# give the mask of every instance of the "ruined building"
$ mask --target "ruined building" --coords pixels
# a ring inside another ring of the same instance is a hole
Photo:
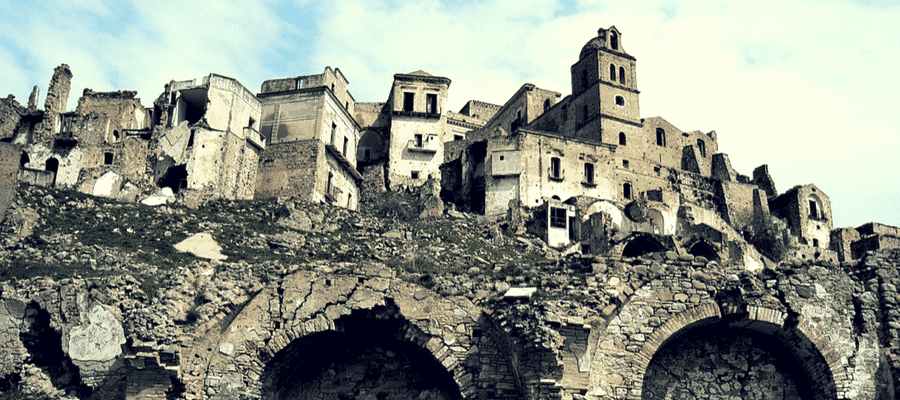
[[[660,117],[641,118],[636,58],[625,50],[622,32],[612,26],[586,42],[571,69],[571,96],[525,83],[502,106],[471,100],[458,112],[448,111],[451,79],[421,71],[395,74],[385,102],[355,102],[343,71],[326,67],[321,74],[266,80],[256,95],[234,79],[211,73],[199,80],[170,81],[151,107],[144,107],[134,91],[100,92],[84,89],[75,111],[65,112],[72,73],[65,64],[55,69],[42,110],[37,108],[39,91],[36,86],[25,107],[10,97],[0,100],[0,139],[20,147],[18,179],[28,183],[59,187],[130,202],[168,187],[177,200],[193,206],[211,199],[297,197],[356,210],[366,191],[403,190],[429,181],[440,182],[442,198],[469,212],[490,215],[513,213],[523,217],[516,231],[531,231],[551,245],[587,254],[628,254],[655,249],[686,251],[718,260],[762,265],[763,257],[745,241],[771,235],[769,227],[783,227],[778,237],[792,257],[841,261],[859,258],[866,250],[896,247],[890,230],[864,228],[833,230],[829,197],[815,185],[800,186],[779,194],[765,164],[753,171],[752,178],[736,172],[719,148],[716,132],[684,131]]]

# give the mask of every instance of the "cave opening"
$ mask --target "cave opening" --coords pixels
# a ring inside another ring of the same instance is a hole
[[[182,189],[187,188],[187,182],[188,174],[186,169],[186,165],[176,165],[167,169],[165,174],[156,182],[159,188],[168,187],[172,189],[173,193],[177,193]]]
[[[268,362],[260,379],[262,399],[323,399],[345,400],[358,399],[397,400],[403,399],[462,400],[459,389],[451,374],[427,351],[415,344],[403,339],[408,329],[416,329],[400,316],[397,307],[390,304],[367,310],[358,310],[335,321],[335,331],[318,332],[295,340],[280,351]]]
[[[623,251],[622,256],[631,258],[638,257],[651,253],[666,251],[666,247],[657,240],[650,236],[646,235],[640,235],[631,240],[624,248]]]

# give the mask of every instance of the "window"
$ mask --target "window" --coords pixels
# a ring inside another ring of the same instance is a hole
[[[327,178],[326,192],[326,196],[332,197],[333,193],[333,175],[330,171]]]
[[[255,125],[256,121],[254,118],[250,117],[249,116],[248,124],[247,126],[251,128],[255,128]]]
[[[594,181],[594,165],[591,163],[585,163],[584,167],[585,173],[585,182],[588,183],[593,183]]]
[[[625,101],[623,97],[621,96],[616,96],[615,99],[616,105],[619,106],[623,106],[625,105]]]
[[[702,157],[706,157],[706,155],[705,142],[701,139],[697,139],[697,144],[700,154]]]
[[[414,103],[414,93],[404,93],[403,111],[411,112],[413,111]]]
[[[566,216],[566,209],[564,208],[550,207],[550,226],[554,228],[566,228],[567,219]]]
[[[464,139],[464,135],[454,134],[454,141],[460,141]]]
[[[556,179],[562,179],[561,174],[561,165],[559,157],[552,157],[551,160],[550,173],[550,177]]]
[[[364,149],[364,161],[368,161],[371,159],[370,156],[370,149],[366,148],[368,149]]]
[[[549,99],[545,99],[543,103],[543,111],[546,112],[550,109],[551,104]]]
[[[104,153],[104,165],[112,165],[113,163],[113,153],[107,152],[108,153]]]
[[[419,147],[419,148],[423,147],[423,138],[422,134],[416,134],[415,133],[414,138],[415,147]]]
[[[335,86],[333,82],[331,85],[331,90],[333,94],[335,87]]]
[[[818,208],[817,204],[815,200],[810,199],[809,202],[809,217],[817,219],[820,217]]]
[[[342,155],[346,157],[348,148],[349,139],[345,137],[343,142],[343,146]]]
[[[437,100],[437,95],[435,94],[427,94],[426,97],[426,105],[427,109],[426,112],[429,113],[436,114],[438,113]]]
[[[656,128],[656,145],[665,147],[666,145],[666,138],[664,129],[660,128]]]
[[[610,47],[614,50],[618,50],[618,39],[617,34],[615,31],[611,31],[610,34]]]
[[[582,90],[586,90],[588,86],[588,75],[587,70],[582,70],[581,73],[581,82]]]
[[[814,238],[813,241],[813,247],[817,247],[818,249],[819,245],[819,240]]]
[[[192,147],[194,143],[195,133],[197,131],[192,129],[190,132],[190,135],[188,140],[187,147]]]
[[[619,81],[621,84],[625,84],[625,72],[624,67],[619,67]]]
[[[631,199],[632,197],[632,188],[630,183],[624,183],[623,186],[623,197],[626,199]]]
[[[588,111],[589,113],[588,105],[586,104],[582,106],[582,120],[583,122],[587,122],[588,118]]]
[[[113,141],[111,142],[115,143],[119,141],[120,137],[119,132],[116,130],[114,130],[113,133]]]
[[[614,82],[616,79],[616,74],[615,65],[611,64],[610,63],[609,70],[609,79]]]
[[[620,132],[619,135],[619,145],[625,146],[627,144],[626,135],[622,132]]]
[[[420,172],[418,171],[411,171],[411,179],[416,180],[420,179],[419,178]]]
[[[622,160],[622,165],[624,168],[628,168],[629,166],[629,162],[630,161],[622,159],[624,160]]]
[[[336,123],[333,122],[332,125],[331,134],[331,138],[330,143],[333,144],[335,143],[336,139],[336,133],[337,127]]]

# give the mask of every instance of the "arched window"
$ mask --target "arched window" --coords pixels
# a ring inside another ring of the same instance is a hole
[[[619,67],[619,81],[621,84],[625,84],[625,72],[624,67]]]
[[[117,143],[118,142],[120,137],[119,134],[118,130],[114,130],[113,133],[113,138],[112,142],[115,143]]]
[[[549,99],[545,99],[543,105],[543,111],[546,112],[548,111],[551,105]]]
[[[624,97],[620,96],[616,96],[615,99],[616,105],[620,106],[624,106],[625,104],[625,102]]]
[[[824,219],[824,210],[821,201],[817,195],[814,194],[808,197],[808,214],[810,218],[815,219]]]
[[[702,157],[706,157],[706,155],[705,142],[701,139],[697,139],[697,146]]]
[[[620,132],[619,135],[619,145],[621,145],[623,146],[627,144],[626,137],[627,136],[623,133],[625,132]]]
[[[659,146],[665,147],[666,145],[666,138],[664,129],[660,128],[656,128],[656,144]]]
[[[21,154],[20,161],[20,167],[25,168],[28,163],[30,162],[30,158],[26,152],[24,150]]]
[[[614,82],[616,80],[616,76],[615,65],[611,64],[610,63],[609,72],[609,79]]]
[[[623,197],[626,199],[631,199],[632,197],[632,187],[630,183],[624,183],[623,186]]]
[[[610,34],[610,45],[611,49],[616,50],[618,50],[618,39],[617,34],[615,31],[611,31]]]
[[[59,168],[59,160],[55,158],[49,158],[45,163],[45,170],[53,172],[54,174],[53,183],[52,181],[51,186],[55,186],[56,178],[57,173]]]

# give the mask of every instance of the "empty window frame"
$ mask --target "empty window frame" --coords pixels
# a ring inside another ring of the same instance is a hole
[[[625,132],[620,132],[618,137],[619,139],[619,145],[625,146],[626,144],[627,146],[627,139],[625,134],[623,133]]]
[[[454,134],[454,141],[460,141],[464,139],[464,136],[459,134]]]
[[[586,69],[581,71],[581,84],[582,90],[586,90],[588,86],[588,73]]]
[[[414,146],[418,148],[424,147],[423,146],[423,135],[421,134],[414,134]]]
[[[609,69],[609,79],[614,82],[616,79],[616,68],[614,64],[610,64]]]
[[[656,128],[656,144],[659,146],[665,147],[666,145],[666,135],[664,129],[660,128]]]
[[[699,150],[701,157],[706,157],[706,153],[705,142],[701,139],[697,139],[697,146]]]
[[[809,205],[809,217],[811,218],[818,219],[820,218],[819,209],[817,202],[811,199],[808,201]]]
[[[617,95],[615,98],[615,102],[617,106],[623,106],[625,105],[625,101],[624,97]]]
[[[420,171],[411,171],[411,179],[416,180],[418,180],[420,176]]]
[[[405,92],[403,94],[403,111],[410,112],[412,112],[414,108],[414,99],[415,93]]]
[[[629,162],[630,161],[622,159],[622,164],[623,168],[628,168],[629,166]]]
[[[347,155],[349,140],[348,138],[344,137],[342,153],[342,155],[346,157]]]
[[[624,67],[619,66],[619,81],[621,84],[625,84],[625,72]]]
[[[547,113],[546,112],[550,109],[551,104],[549,99],[545,99],[543,103],[543,112]]]
[[[593,183],[594,181],[594,164],[590,163],[585,163],[584,168],[585,178],[584,178],[586,183]]]
[[[623,186],[623,197],[626,199],[631,199],[632,197],[632,187],[630,183],[624,183]]]
[[[428,113],[435,114],[439,113],[437,103],[437,94],[426,94],[426,112]]]
[[[327,178],[326,191],[326,195],[333,198],[334,187],[333,186],[333,174],[329,171]]]
[[[331,133],[330,143],[333,144],[335,144],[336,140],[336,135],[337,127],[336,123],[333,122],[332,124]]]
[[[587,104],[584,104],[582,107],[582,121],[583,123],[588,121],[589,113],[589,109]]]
[[[618,39],[617,34],[615,31],[611,31],[610,34],[610,48],[614,50],[618,50]]]
[[[561,170],[561,162],[560,158],[556,157],[552,157],[550,161],[551,161],[550,166],[550,177],[556,179],[562,179]]]
[[[104,153],[104,165],[112,165],[113,163],[114,158],[113,153],[109,152],[105,152],[107,153]]]
[[[566,228],[567,226],[566,209],[564,208],[550,207],[550,226],[554,228]]]

